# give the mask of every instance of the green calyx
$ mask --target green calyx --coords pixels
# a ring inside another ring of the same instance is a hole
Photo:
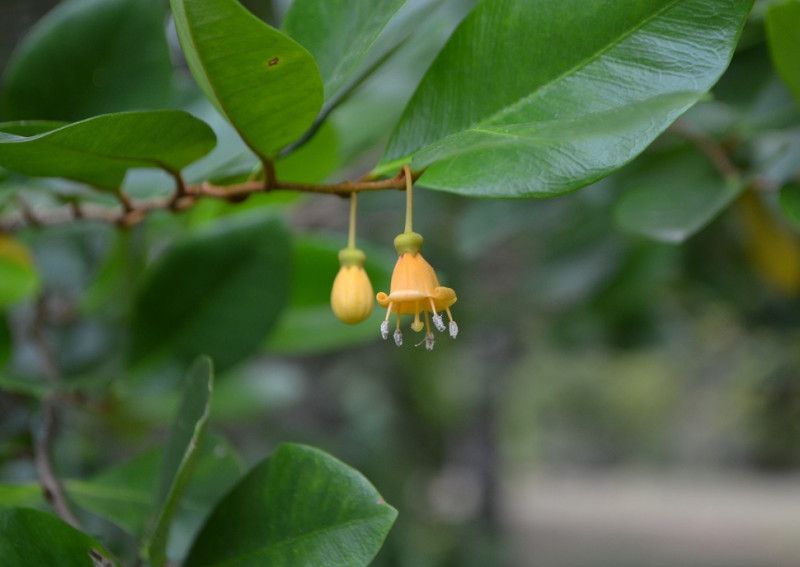
[[[366,259],[365,253],[359,249],[355,248],[346,248],[339,251],[338,255],[340,266],[344,267],[349,266],[363,266]]]
[[[419,233],[408,231],[397,236],[394,240],[394,245],[397,251],[398,255],[402,256],[405,253],[409,253],[415,255],[420,252],[423,245],[423,238]]]

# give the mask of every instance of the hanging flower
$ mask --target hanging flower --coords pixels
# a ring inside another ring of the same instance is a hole
[[[361,322],[368,318],[373,308],[373,288],[364,267],[365,255],[361,250],[354,248],[345,248],[339,252],[340,269],[334,281],[331,294],[331,305],[334,313],[342,322],[353,325]]]
[[[356,231],[357,193],[353,192],[350,197],[351,204],[348,243],[347,248],[340,250],[339,255],[340,269],[334,281],[331,293],[331,305],[334,313],[342,322],[353,325],[361,322],[368,318],[373,308],[373,289],[368,276],[363,266],[366,258],[364,253],[355,247]]]
[[[401,347],[403,339],[400,327],[400,315],[413,314],[415,318],[410,328],[417,332],[426,329],[425,343],[427,350],[432,350],[435,340],[430,327],[431,319],[435,328],[441,332],[446,331],[441,312],[445,312],[449,318],[448,329],[451,338],[457,338],[458,327],[452,316],[450,308],[457,300],[454,290],[440,285],[437,277],[432,267],[423,257],[420,252],[423,242],[422,236],[414,232],[408,231],[396,237],[394,244],[399,256],[393,272],[389,294],[382,292],[377,294],[378,304],[387,309],[385,320],[381,323],[381,333],[383,340],[387,339],[389,334],[389,318],[392,313],[397,314],[397,326],[393,336],[396,344]]]

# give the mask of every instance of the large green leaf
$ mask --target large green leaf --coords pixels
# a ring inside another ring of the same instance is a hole
[[[259,20],[234,0],[170,0],[181,45],[195,80],[214,105],[231,123],[250,148],[261,157],[273,158],[279,150],[302,135],[314,121],[323,103],[323,85],[313,58],[306,50],[290,38]]]
[[[618,224],[626,230],[665,242],[680,243],[699,231],[710,222],[740,194],[745,185],[739,178],[723,179],[706,156],[693,147],[686,146],[669,152],[652,156],[644,156],[634,164],[623,183],[629,189],[615,205],[615,218]]]
[[[169,103],[172,95],[172,68],[165,33],[165,6],[161,0],[69,0],[61,3],[38,23],[21,43],[9,64],[3,80],[4,118],[8,120],[36,118],[40,119],[79,120],[97,114],[147,108],[162,108]]]
[[[325,99],[330,100],[346,82],[366,56],[385,27],[407,0],[383,0],[379,2],[372,0],[294,0],[282,23],[282,30],[310,51],[316,61],[325,87]]]
[[[397,514],[360,473],[321,451],[301,445],[286,444],[280,446],[273,455],[259,464],[220,502],[196,539],[183,567],[205,567],[235,565],[239,567],[287,566],[298,567],[324,565],[328,567],[358,567],[367,565],[377,553]]]
[[[254,352],[266,337],[287,300],[289,288],[289,237],[283,225],[275,220],[229,217],[208,230],[193,235],[166,252],[144,277],[143,286],[135,301],[132,327],[133,337],[130,360],[139,363],[150,359],[170,356],[187,363],[202,353],[209,354],[218,370],[227,368]]]
[[[476,196],[512,197],[551,196],[581,187],[626,164],[713,85],[726,67],[753,0],[642,0],[634,3],[597,0],[483,0],[460,25],[424,77],[391,138],[378,172],[394,172],[402,163],[411,162],[414,168],[428,168],[421,181],[425,186]]]
[[[208,153],[215,146],[216,140],[213,132],[206,124],[183,111],[166,110],[117,113],[99,116],[46,131],[48,123],[37,122],[32,124],[0,124],[0,165],[24,175],[35,177],[62,177],[86,183],[99,188],[116,189],[120,186],[127,170],[134,167],[156,167],[174,173]],[[31,132],[44,129],[41,133],[25,136],[17,132]]]
[[[774,66],[799,103],[800,103],[800,53],[800,0],[786,0],[782,2],[770,4],[766,15],[766,28],[770,52]]]
[[[343,239],[338,242],[333,237],[307,236],[296,239],[293,246],[292,273],[292,287],[288,304],[267,342],[270,351],[284,353],[304,353],[329,351],[375,340],[379,337],[378,329],[386,313],[376,308],[369,319],[357,325],[347,325],[335,318],[330,305],[331,288],[339,268],[338,251],[346,245]],[[380,250],[360,245],[367,255],[365,268],[374,286],[388,285],[396,258],[393,253],[383,254]]]
[[[199,452],[209,418],[213,391],[213,369],[211,360],[206,356],[200,356],[188,372],[178,413],[172,425],[163,456],[157,491],[158,512],[152,529],[146,536],[144,546],[145,553],[154,567],[163,567],[167,559],[167,546],[171,522],[190,480]]]
[[[2,508],[0,512],[0,555],[3,567],[55,566],[62,567],[93,567],[92,555],[105,558],[109,565],[116,565],[108,559],[109,555],[97,541],[50,514],[33,509],[23,508]]]

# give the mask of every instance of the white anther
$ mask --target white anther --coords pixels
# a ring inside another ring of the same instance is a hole
[[[399,328],[394,331],[393,337],[395,342],[398,347],[403,345],[403,338],[402,333]]]
[[[450,337],[454,339],[457,337],[458,333],[458,326],[455,321],[450,321],[449,324],[449,333]]]
[[[432,317],[432,320],[435,327],[438,331],[443,332],[445,331],[445,327],[441,314],[435,313],[434,313]]]
[[[426,332],[425,343],[426,349],[430,351],[434,349],[435,340],[434,336],[432,332],[428,332],[427,334]]]
[[[380,326],[380,330],[381,336],[383,340],[387,340],[388,339],[389,331],[389,322],[388,320],[384,320],[381,324]]]

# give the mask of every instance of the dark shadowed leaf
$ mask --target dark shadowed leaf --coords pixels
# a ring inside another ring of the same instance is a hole
[[[796,228],[800,229],[800,183],[796,182],[790,182],[781,188],[780,195],[780,205],[787,218],[791,221]]]
[[[162,0],[69,0],[61,3],[38,23],[19,46],[3,77],[4,120],[35,119],[80,120],[96,114],[148,108],[164,108],[172,97],[172,68],[165,34],[166,10]]]
[[[62,567],[93,567],[93,562],[90,553],[107,559],[109,555],[97,541],[51,514],[28,508],[0,508],[0,555],[3,567],[55,566]],[[116,565],[108,559],[107,565]]]
[[[666,242],[678,243],[682,242],[700,230],[710,222],[738,196],[745,185],[739,178],[725,180],[714,168],[707,156],[692,147],[683,147],[670,152],[640,158],[634,165],[623,183],[629,189],[616,204],[615,219],[620,226],[628,231]]]
[[[314,60],[306,50],[290,38],[259,20],[235,0],[170,0],[181,45],[195,80],[217,109],[227,118],[250,148],[261,157],[274,157],[280,149],[301,136],[313,122],[322,106],[323,86]]]
[[[316,60],[325,88],[325,100],[331,99],[346,82],[366,56],[385,27],[407,0],[383,0],[379,2],[372,0],[296,0],[292,4],[282,23],[282,30],[306,48]]]
[[[429,70],[403,114],[377,172],[394,172],[401,163],[411,162],[414,169],[429,167],[421,180],[421,185],[475,196],[498,197],[545,197],[576,189],[602,177],[630,161],[713,85],[727,66],[753,0],[649,0],[633,3],[611,3],[599,0],[569,0],[558,2],[539,0],[483,0],[460,25]]]
[[[99,116],[51,130],[46,122],[0,124],[0,165],[18,173],[33,177],[62,177],[106,189],[118,189],[127,170],[136,167],[156,167],[175,173],[212,150],[216,143],[215,134],[206,124],[183,111],[166,110],[118,113]],[[18,132],[34,132],[37,128],[44,132],[26,136]]]
[[[256,350],[272,328],[288,297],[290,245],[287,232],[279,221],[261,219],[229,217],[209,229],[193,235],[169,250],[150,269],[135,302],[132,327],[133,339],[130,357],[133,363],[143,363],[150,359],[172,357],[187,363],[202,353],[208,354],[220,371],[238,362]]]
[[[280,446],[273,455],[256,466],[218,505],[199,534],[185,563],[185,567],[207,567],[229,565],[240,567],[261,567],[266,565],[346,567],[361,567],[369,564],[378,551],[397,514],[360,473],[322,451],[301,445],[286,444]]]

